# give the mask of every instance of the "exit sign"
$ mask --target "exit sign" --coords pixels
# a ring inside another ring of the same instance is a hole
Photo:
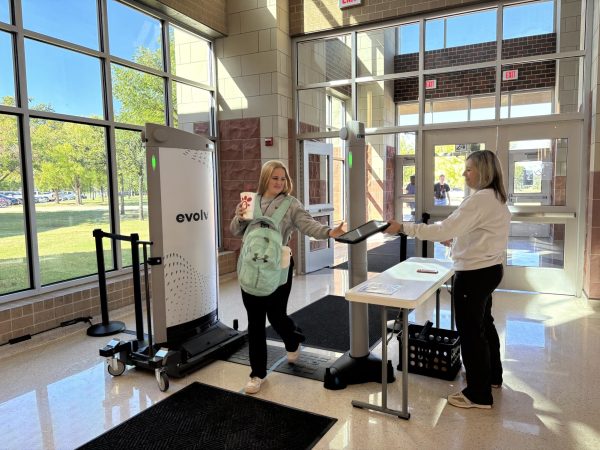
[[[339,0],[339,8],[342,9],[355,6],[358,6],[362,4],[362,0]]]
[[[515,69],[511,70],[507,70],[502,72],[502,81],[508,81],[517,80],[518,78],[518,69]]]
[[[437,81],[434,79],[430,79],[432,80],[425,80],[425,89],[436,89],[437,85]]]

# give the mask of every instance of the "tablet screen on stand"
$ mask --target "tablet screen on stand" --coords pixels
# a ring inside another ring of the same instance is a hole
[[[334,239],[337,241],[343,243],[354,244],[360,242],[375,234],[384,230],[389,226],[389,223],[385,221],[372,220]]]

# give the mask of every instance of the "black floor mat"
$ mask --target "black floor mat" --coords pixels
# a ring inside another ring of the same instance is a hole
[[[337,419],[319,415],[200,383],[195,382],[84,445],[79,448],[86,450],[101,449],[144,449],[245,449],[311,449],[333,425]]]
[[[313,347],[342,353],[350,350],[349,323],[349,303],[344,297],[329,295],[314,302],[290,315],[298,327],[302,329],[302,334],[306,335],[306,341],[302,344],[306,347]],[[368,310],[369,340],[369,349],[381,339],[381,308],[376,305],[369,305]],[[280,337],[270,325],[267,329],[267,339],[281,341]],[[388,313],[388,319],[393,319],[398,314],[398,310],[390,309]]]
[[[336,361],[336,357],[311,352],[304,348],[303,349],[297,362],[293,364],[288,363],[285,359],[274,368],[275,372],[283,373],[324,382],[325,373],[326,369]],[[223,360],[249,366],[249,348],[247,342],[234,353],[223,358]],[[272,368],[281,359],[286,356],[287,351],[282,347],[267,345],[267,368]]]

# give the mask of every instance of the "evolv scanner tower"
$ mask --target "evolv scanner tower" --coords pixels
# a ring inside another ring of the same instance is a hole
[[[151,249],[152,317],[155,342],[169,349],[166,366],[168,375],[180,376],[207,358],[212,352],[243,338],[241,333],[222,324],[218,316],[218,291],[219,287],[215,203],[215,155],[213,142],[204,137],[169,127],[147,123],[145,132],[148,188],[148,199]]]

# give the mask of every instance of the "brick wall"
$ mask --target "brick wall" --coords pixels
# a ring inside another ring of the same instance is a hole
[[[413,72],[419,70],[419,53],[411,53],[407,54],[396,55],[394,58],[394,73]]]
[[[488,67],[479,69],[425,76],[426,80],[433,79],[437,80],[437,89],[425,90],[425,99],[447,98],[491,93],[495,92],[495,67]],[[503,70],[519,69],[519,76],[517,80],[503,81],[501,87],[502,92],[554,87],[556,83],[556,64],[554,60],[508,65],[503,66]],[[483,43],[475,45],[471,45],[426,52],[425,58],[426,62],[435,61],[437,65],[430,68],[472,63],[491,60],[484,58],[495,57],[496,48],[495,43]],[[543,35],[507,40],[508,49],[506,53],[509,58],[533,54],[551,53],[556,45],[556,34]],[[414,101],[418,100],[418,77],[394,81],[394,102]],[[418,67],[418,55],[419,54],[395,55],[394,60],[395,73],[401,73],[415,70],[415,55]],[[457,62],[453,63],[451,58],[460,58]],[[524,55],[515,52],[524,51]]]
[[[240,200],[240,193],[245,191],[256,192],[262,164],[261,159],[260,132],[260,118],[219,120],[219,143],[218,148],[219,160],[220,199],[223,236],[223,245],[226,250],[239,251],[241,244],[241,239],[232,235],[229,230],[230,222],[235,213],[235,209]]]
[[[431,69],[471,64],[492,61],[496,59],[497,47],[495,41],[455,47],[434,50],[425,52],[424,59],[424,66],[426,70]]]
[[[518,80],[508,81],[502,81],[501,88],[502,92],[522,90],[538,88],[551,88],[555,86],[556,74],[556,61],[550,60],[531,63],[509,65],[503,66],[502,70],[507,70],[518,69]]]
[[[556,33],[550,33],[548,34],[544,34],[503,40],[502,47],[502,59],[506,59],[529,56],[554,53],[557,51],[556,46]]]

